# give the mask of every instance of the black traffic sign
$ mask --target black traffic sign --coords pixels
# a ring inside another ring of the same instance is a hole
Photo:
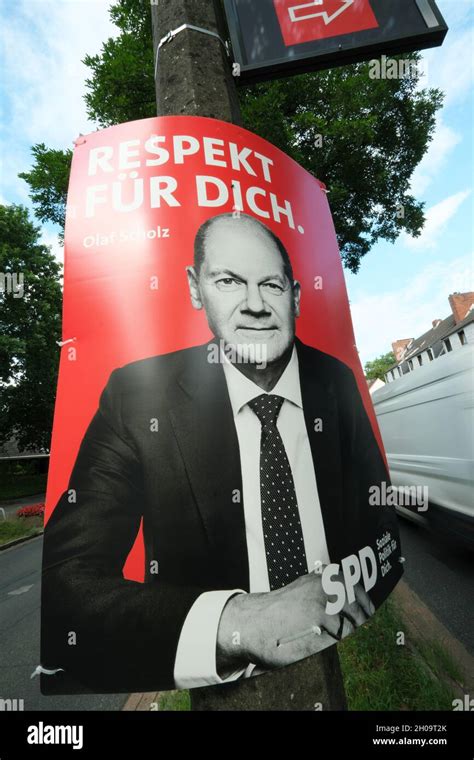
[[[242,84],[343,65],[376,57],[382,54],[397,54],[441,45],[449,28],[433,0],[224,0],[235,60],[240,68],[239,80]]]

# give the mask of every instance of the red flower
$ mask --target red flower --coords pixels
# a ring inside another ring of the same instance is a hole
[[[44,517],[45,505],[44,503],[39,503],[30,506],[26,506],[21,508],[17,510],[17,517],[26,517],[39,516]]]

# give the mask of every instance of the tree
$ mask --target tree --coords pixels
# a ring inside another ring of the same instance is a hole
[[[29,172],[20,173],[19,177],[27,181],[30,187],[30,196],[35,208],[35,215],[43,222],[53,222],[61,227],[60,237],[62,241],[65,221],[65,212],[67,192],[72,156],[72,150],[55,150],[49,149],[43,143],[33,146],[32,151],[34,162],[33,169]]]
[[[39,229],[30,221],[27,209],[21,206],[0,205],[0,420],[0,444],[15,436],[20,448],[48,450],[52,427],[59,352],[56,342],[61,339],[61,301],[60,268],[49,248],[39,242]]]
[[[419,89],[419,75],[416,65],[407,66],[407,75],[399,79],[371,79],[369,63],[363,63],[241,88],[240,95],[244,126],[273,143],[290,155],[327,185],[333,217],[344,265],[354,273],[359,270],[361,260],[380,238],[394,243],[402,229],[414,236],[419,236],[424,222],[423,205],[410,194],[410,177],[424,155],[433,136],[436,114],[442,103],[442,93],[435,89]],[[117,0],[110,10],[111,18],[120,30],[119,38],[106,40],[99,55],[85,57],[85,62],[93,74],[86,82],[88,91],[85,97],[89,116],[102,127],[155,115],[154,71],[149,0]],[[32,171],[22,175],[32,189],[32,197],[41,218],[52,219],[45,192],[41,192],[38,182],[48,181],[51,193],[64,208],[65,192],[62,170],[58,171],[59,182],[55,186],[55,172],[43,179],[37,171],[39,158],[35,155],[36,165]],[[68,157],[51,156],[51,163],[65,166]],[[39,154],[44,164],[47,157],[43,151]],[[418,59],[419,55],[410,53],[410,60]]]
[[[369,380],[379,379],[384,380],[384,376],[388,369],[394,365],[396,361],[395,356],[393,352],[389,352],[388,354],[382,355],[371,361],[366,362],[364,369],[366,378]]]
[[[138,119],[156,116],[156,108],[154,74],[154,62],[150,5],[149,0],[118,0],[110,9],[110,17],[121,33],[116,39],[110,38],[104,43],[100,54],[93,56],[87,55],[83,61],[91,70],[93,76],[85,81],[88,91],[85,96],[85,100],[89,117],[103,127]]]

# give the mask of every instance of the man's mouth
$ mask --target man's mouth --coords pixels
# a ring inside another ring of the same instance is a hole
[[[240,336],[242,341],[253,343],[266,343],[273,340],[278,329],[274,326],[267,327],[245,326],[240,326],[236,328],[236,333]]]
[[[238,325],[237,330],[249,331],[262,332],[268,332],[273,331],[277,329],[275,326],[264,327],[258,326],[260,327],[252,326],[239,326]]]

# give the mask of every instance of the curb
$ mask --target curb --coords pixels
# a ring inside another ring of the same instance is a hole
[[[445,627],[420,598],[408,585],[405,581],[401,580],[393,591],[392,597],[396,603],[401,616],[407,627],[409,633],[415,641],[419,639],[428,644],[435,642],[445,648],[461,672],[463,679],[463,683],[452,682],[452,686],[470,693],[474,688],[474,659],[461,642]]]
[[[130,694],[125,704],[122,708],[122,711],[157,711],[160,697],[160,692],[151,692],[149,693],[134,693]]]
[[[37,538],[43,534],[44,530],[42,529],[32,535],[22,537],[13,540],[7,543],[0,545],[0,552],[26,542],[27,541]]]

